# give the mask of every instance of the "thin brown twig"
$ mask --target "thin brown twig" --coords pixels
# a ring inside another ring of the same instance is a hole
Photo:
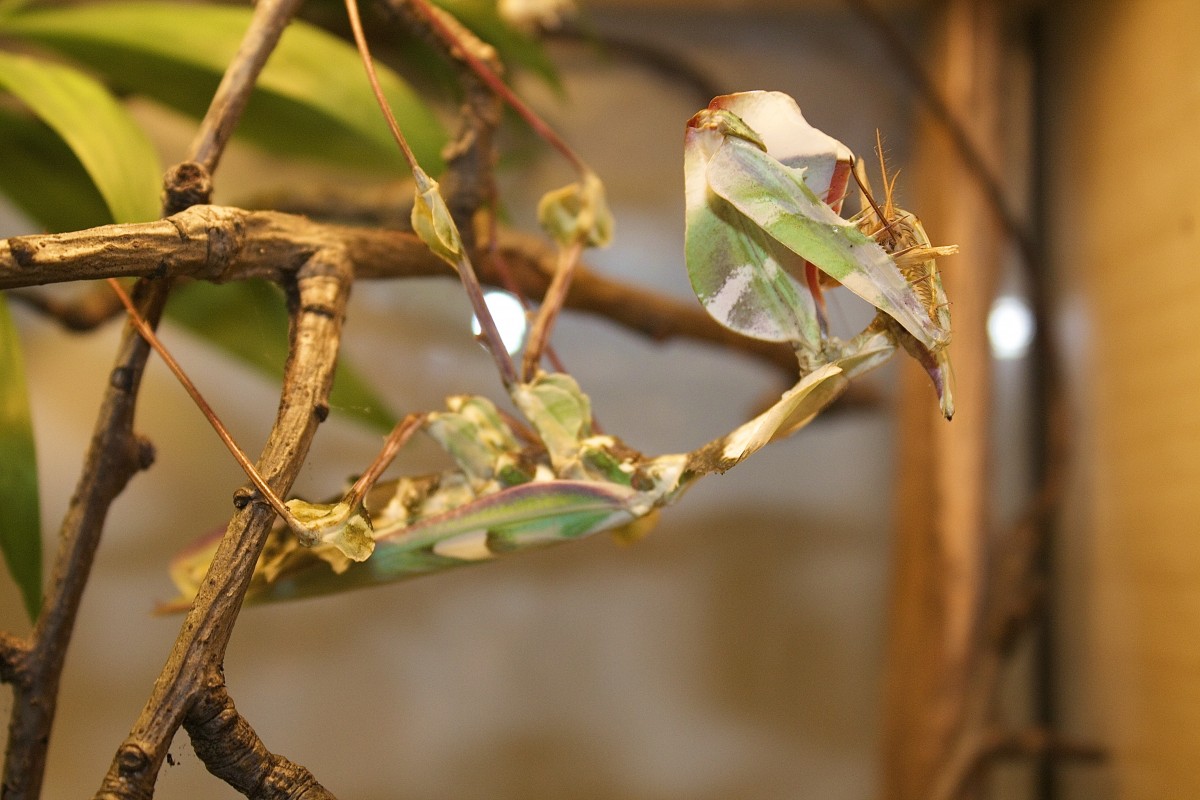
[[[344,0],[352,34],[368,79],[369,83],[394,140],[400,148],[405,159],[415,175],[421,172],[420,166],[388,103],[381,86],[374,65],[374,60],[370,52],[362,25],[356,0]]]
[[[130,319],[140,334],[155,351],[175,376],[217,434],[235,460],[277,513],[285,520],[292,520],[292,514],[258,472],[203,396],[171,353],[161,342],[149,324],[140,317],[135,306],[116,279],[108,278],[107,283],[125,308]]]
[[[221,157],[249,101],[258,77],[275,48],[283,32],[301,4],[301,0],[260,0],[237,52],[225,72],[189,149],[189,160],[202,166],[210,175],[215,172]]]
[[[589,172],[589,168],[580,156],[543,120],[518,96],[504,82],[489,66],[468,48],[463,48],[462,56],[481,79],[485,81],[494,93],[503,99],[539,136],[556,150],[581,174]],[[444,40],[453,47],[458,44],[458,34],[448,21],[450,17],[424,0],[386,0],[389,4],[409,7],[426,19]]]
[[[525,381],[531,381],[537,372],[543,355],[549,344],[549,338],[577,271],[583,248],[583,241],[577,241],[561,249],[551,281],[545,292],[541,306],[528,333],[522,367],[522,376]]]
[[[457,222],[452,219],[446,222],[459,241],[451,247],[452,253],[444,250],[436,254],[452,263],[459,275],[462,285],[481,328],[483,339],[506,388],[516,381],[516,370],[510,355],[504,345],[497,326],[485,302],[477,275],[458,228]],[[436,183],[422,169],[401,130],[380,85],[359,15],[357,0],[344,0],[353,36],[374,95],[394,137],[410,167],[417,189],[417,195],[428,203],[442,200]],[[444,223],[437,218],[437,209],[431,205],[428,227],[436,229]],[[414,227],[418,224],[418,210],[414,210]],[[432,250],[435,246],[433,241],[425,240]]]
[[[499,286],[517,298],[523,310],[526,319],[530,318],[534,312],[533,304],[518,286],[511,268],[499,249],[499,232],[496,220],[496,208],[491,208],[488,215],[488,236],[487,263],[493,268],[498,278]],[[546,342],[544,349],[544,356],[556,372],[563,373],[568,371],[552,343]],[[593,428],[597,429],[593,417]]]
[[[426,419],[426,414],[412,413],[402,418],[395,426],[387,438],[381,451],[345,494],[343,502],[356,510],[361,506],[364,498],[406,443]]]

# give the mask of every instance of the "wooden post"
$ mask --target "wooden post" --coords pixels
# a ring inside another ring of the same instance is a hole
[[[961,254],[941,262],[944,283],[952,305],[953,342],[951,350],[955,373],[956,415],[950,424],[940,419],[929,380],[915,363],[905,363],[900,398],[896,523],[887,654],[883,733],[883,797],[887,800],[930,800],[937,792],[953,762],[961,757],[982,607],[987,530],[990,387],[990,358],[985,326],[999,271],[1001,233],[983,191],[942,124],[924,109],[919,124],[915,173],[917,185],[905,187],[935,244],[960,244]],[[921,55],[935,87],[995,172],[1001,133],[998,82],[1002,49],[1002,9],[990,0],[945,0],[937,9]]]

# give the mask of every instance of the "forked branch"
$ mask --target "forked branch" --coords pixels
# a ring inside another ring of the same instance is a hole
[[[45,602],[23,654],[14,690],[2,791],[3,797],[35,799],[41,795],[47,749],[56,709],[60,676],[76,617],[109,507],[131,476],[154,460],[152,447],[133,433],[132,426],[137,394],[149,349],[132,325],[127,325],[119,345],[110,383],[103,400],[78,486],[62,524],[57,555]],[[166,180],[165,214],[171,214],[197,202],[207,202],[211,186],[208,179],[248,99],[258,75],[300,0],[262,0],[256,7],[250,27],[207,113],[189,160],[170,172]],[[156,324],[169,291],[168,281],[158,281],[143,296],[139,314],[152,325]],[[113,765],[116,772],[132,765],[122,750]],[[128,796],[149,796],[148,790]]]
[[[96,799],[148,798],[172,738],[206,687],[207,677],[219,672],[241,601],[276,513],[259,502],[246,502],[231,521],[207,576],[152,694],[104,780]],[[292,328],[291,351],[276,421],[257,467],[275,491],[284,495],[302,464],[319,422],[324,418],[336,360],[351,273],[343,253],[324,251],[314,255],[300,272],[295,283],[295,323]]]

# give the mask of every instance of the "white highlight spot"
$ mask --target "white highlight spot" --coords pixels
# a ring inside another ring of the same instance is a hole
[[[522,347],[527,330],[527,320],[523,306],[515,296],[503,290],[490,290],[484,293],[485,302],[494,320],[505,348],[511,354],[515,354]],[[472,317],[471,331],[477,336],[482,332],[478,318]]]
[[[477,561],[493,558],[494,554],[487,548],[487,529],[481,529],[465,532],[437,542],[432,549],[436,555],[467,561]]]
[[[990,311],[987,325],[991,349],[994,357],[1003,360],[1014,360],[1023,358],[1027,353],[1035,332],[1033,314],[1027,303],[1021,298],[1011,295],[1004,295],[997,298]]]

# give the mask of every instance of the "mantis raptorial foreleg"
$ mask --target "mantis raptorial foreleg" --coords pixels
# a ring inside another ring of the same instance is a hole
[[[932,246],[921,222],[914,214],[896,206],[894,202],[895,175],[889,178],[881,138],[877,130],[876,142],[884,199],[882,207],[872,194],[869,180],[861,161],[855,165],[854,175],[867,205],[854,219],[861,231],[885,247],[930,317],[939,328],[949,331],[951,325],[949,303],[944,291],[935,258],[956,253],[957,246]],[[953,377],[947,347],[929,348],[884,313],[876,318],[879,325],[885,326],[902,347],[922,365],[934,383],[943,415],[949,420],[954,414]]]
[[[892,337],[901,330],[934,359],[947,357],[950,334],[948,305],[941,299],[914,290],[913,270],[933,273],[932,260],[956,248],[933,248],[916,223],[911,240],[900,241],[879,233],[889,231],[888,220],[872,222],[870,213],[846,221],[822,197],[838,184],[838,171],[855,159],[845,146],[809,125],[792,98],[776,92],[750,92],[718,98],[689,121],[685,165],[688,207],[687,256],[692,286],[709,312],[725,326],[755,338],[792,342],[803,370],[834,360],[846,352],[845,344],[832,340],[822,328],[813,292],[807,291],[794,278],[810,265],[873,305]],[[947,417],[953,412],[945,383],[935,381]],[[893,207],[896,219],[916,218]]]

